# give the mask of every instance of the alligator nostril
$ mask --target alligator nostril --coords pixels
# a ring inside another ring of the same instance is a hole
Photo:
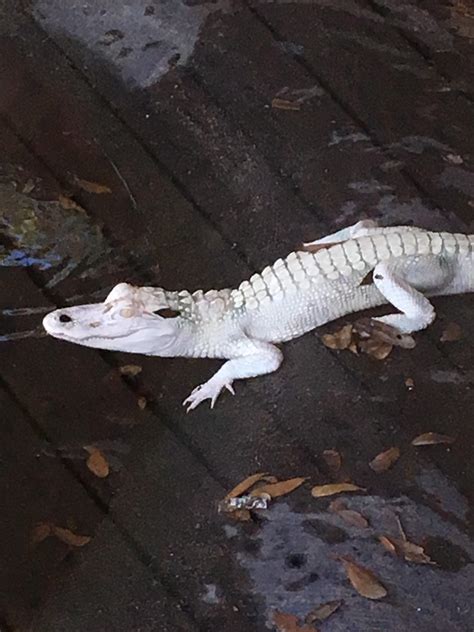
[[[66,314],[61,314],[59,317],[59,321],[62,323],[68,323],[72,321],[72,318]]]

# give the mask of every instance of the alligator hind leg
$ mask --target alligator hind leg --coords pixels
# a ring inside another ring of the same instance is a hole
[[[389,262],[380,263],[374,268],[373,275],[374,284],[387,300],[395,307],[400,310],[401,314],[393,314],[373,319],[389,325],[406,334],[422,330],[431,324],[434,320],[436,315],[434,307],[426,297],[399,274],[395,272]]]
[[[378,227],[377,221],[372,220],[362,220],[349,227],[347,227],[317,240],[311,242],[307,242],[303,244],[305,247],[312,246],[317,246],[323,244],[333,244],[354,238],[364,236],[368,229],[373,229]]]

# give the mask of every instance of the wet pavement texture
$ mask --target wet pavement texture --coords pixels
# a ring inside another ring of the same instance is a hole
[[[191,290],[231,286],[306,241],[369,216],[385,224],[412,223],[429,228],[474,232],[474,56],[474,9],[467,1],[317,0],[313,2],[87,1],[38,0],[22,3],[0,1],[0,394],[2,417],[0,472],[4,497],[0,527],[0,630],[15,631],[235,632],[274,629],[275,611],[297,616],[303,632],[305,615],[322,602],[342,599],[343,605],[326,620],[311,627],[327,632],[452,632],[473,630],[472,455],[474,300],[471,295],[436,299],[438,319],[429,330],[418,335],[415,350],[396,349],[383,361],[325,348],[320,334],[340,328],[333,324],[284,345],[285,362],[277,373],[236,385],[236,398],[223,395],[212,412],[204,405],[186,416],[180,402],[220,364],[214,361],[153,358],[95,351],[46,338],[41,332],[41,316],[55,307],[100,300],[120,281]],[[234,485],[253,472],[267,472],[280,478],[309,477],[303,486],[241,523],[217,512],[217,504]],[[349,524],[328,507],[334,498],[312,498],[310,486],[352,480],[367,491],[343,496],[348,508],[367,517],[368,528]],[[359,595],[344,573],[343,555],[375,572],[388,594],[378,602]],[[391,555],[378,536],[400,537],[400,523],[410,540],[424,547],[434,564],[417,564]],[[377,474],[367,465],[378,453],[396,445],[402,455],[390,470]],[[429,430],[456,438],[452,444],[413,448],[412,438]],[[92,445],[101,451],[111,468],[103,479],[86,467]],[[92,539],[82,545],[41,532],[49,524]],[[337,474],[329,467],[323,451],[338,450],[344,467]],[[461,341],[439,341],[451,321],[461,326]],[[131,363],[143,368],[139,375],[123,377],[118,368]]]

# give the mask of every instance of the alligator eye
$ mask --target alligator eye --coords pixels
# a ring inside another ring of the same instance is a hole
[[[180,312],[169,308],[164,308],[154,311],[153,313],[163,318],[174,318],[180,315]]]
[[[62,323],[67,323],[72,322],[72,318],[66,314],[61,314],[59,317],[59,321]]]

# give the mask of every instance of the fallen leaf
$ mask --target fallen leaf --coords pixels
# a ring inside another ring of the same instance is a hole
[[[76,185],[85,191],[89,193],[98,194],[102,194],[106,193],[109,194],[113,192],[108,186],[100,184],[96,182],[78,178],[74,176],[74,181]]]
[[[253,496],[264,494],[269,494],[273,498],[288,494],[298,488],[301,484],[307,480],[305,477],[295,477],[295,478],[268,484],[259,487],[252,491],[250,495]]]
[[[250,511],[246,509],[241,509],[231,512],[229,512],[229,514],[234,520],[238,521],[247,522],[251,521],[252,516],[251,515]]]
[[[322,621],[328,618],[338,610],[342,604],[342,600],[334,600],[322,604],[318,606],[312,610],[306,615],[305,620],[306,623],[311,624],[315,622]]]
[[[89,470],[96,476],[100,478],[106,478],[109,474],[109,465],[107,460],[104,454],[94,446],[84,446],[84,448],[89,454],[86,464]]]
[[[30,541],[31,545],[36,545],[43,541],[52,534],[51,525],[47,523],[38,523],[34,528],[31,537]]]
[[[121,375],[124,375],[133,377],[137,375],[142,372],[142,367],[138,365],[130,364],[119,367],[119,371]]]
[[[379,540],[388,551],[401,557],[407,561],[419,564],[434,564],[430,557],[425,553],[423,547],[409,541],[389,536],[379,536]]]
[[[370,338],[371,341],[381,343],[392,346],[398,346],[404,348],[414,348],[416,343],[413,337],[407,334],[403,334],[396,328],[372,318],[361,318],[353,324],[355,332],[362,338]]]
[[[396,463],[400,456],[400,451],[398,447],[392,447],[387,450],[380,453],[369,463],[369,467],[376,473],[380,473],[387,470],[391,467]]]
[[[336,332],[332,334],[324,334],[322,337],[323,344],[327,347],[333,349],[341,350],[349,348],[352,343],[352,335],[353,333],[352,324],[346,325]]]
[[[147,401],[146,397],[142,396],[139,396],[137,400],[138,407],[142,410],[144,410],[146,407],[148,402]]]
[[[335,484],[329,484],[318,486],[312,487],[311,493],[313,497],[324,497],[346,492],[365,491],[365,489],[351,483],[337,483]]]
[[[278,611],[273,612],[273,622],[277,628],[278,632],[317,632],[313,626],[305,625],[307,624],[300,625],[298,618],[294,615]]]
[[[366,518],[360,513],[354,510],[348,509],[343,509],[336,512],[347,524],[360,528],[368,528],[369,524]]]
[[[411,443],[414,446],[421,446],[443,444],[452,444],[455,440],[454,438],[446,435],[440,434],[433,432],[428,432],[420,435],[413,439]]]
[[[339,452],[333,449],[323,450],[322,456],[328,467],[328,468],[334,472],[336,472],[340,470],[342,464],[342,460],[341,456]]]
[[[384,597],[387,595],[387,591],[374,574],[373,572],[355,563],[348,558],[339,558],[344,565],[348,578],[352,585],[359,594],[367,598],[376,600]]]
[[[83,208],[78,204],[70,197],[66,195],[62,194],[61,193],[58,197],[58,201],[63,208],[67,210],[78,210],[83,211]]]
[[[258,482],[266,477],[268,475],[265,473],[258,473],[251,475],[236,485],[224,498],[234,498],[242,495],[254,485]]]
[[[453,322],[449,322],[445,328],[440,338],[440,342],[452,342],[457,341],[461,339],[463,335],[462,330],[459,324]]]
[[[91,541],[91,537],[89,536],[75,534],[71,530],[53,525],[51,525],[51,533],[64,543],[76,547],[81,547],[87,544]]]
[[[371,340],[363,340],[359,342],[359,346],[362,351],[371,357],[378,360],[383,360],[387,358],[393,350],[393,346],[389,344],[369,339]]]
[[[390,552],[396,554],[396,548],[395,546],[390,539],[384,536],[379,536],[379,540],[386,550]]]
[[[296,101],[292,101],[284,99],[278,97],[274,97],[271,102],[272,108],[277,109],[297,111],[301,110],[301,104]]]

